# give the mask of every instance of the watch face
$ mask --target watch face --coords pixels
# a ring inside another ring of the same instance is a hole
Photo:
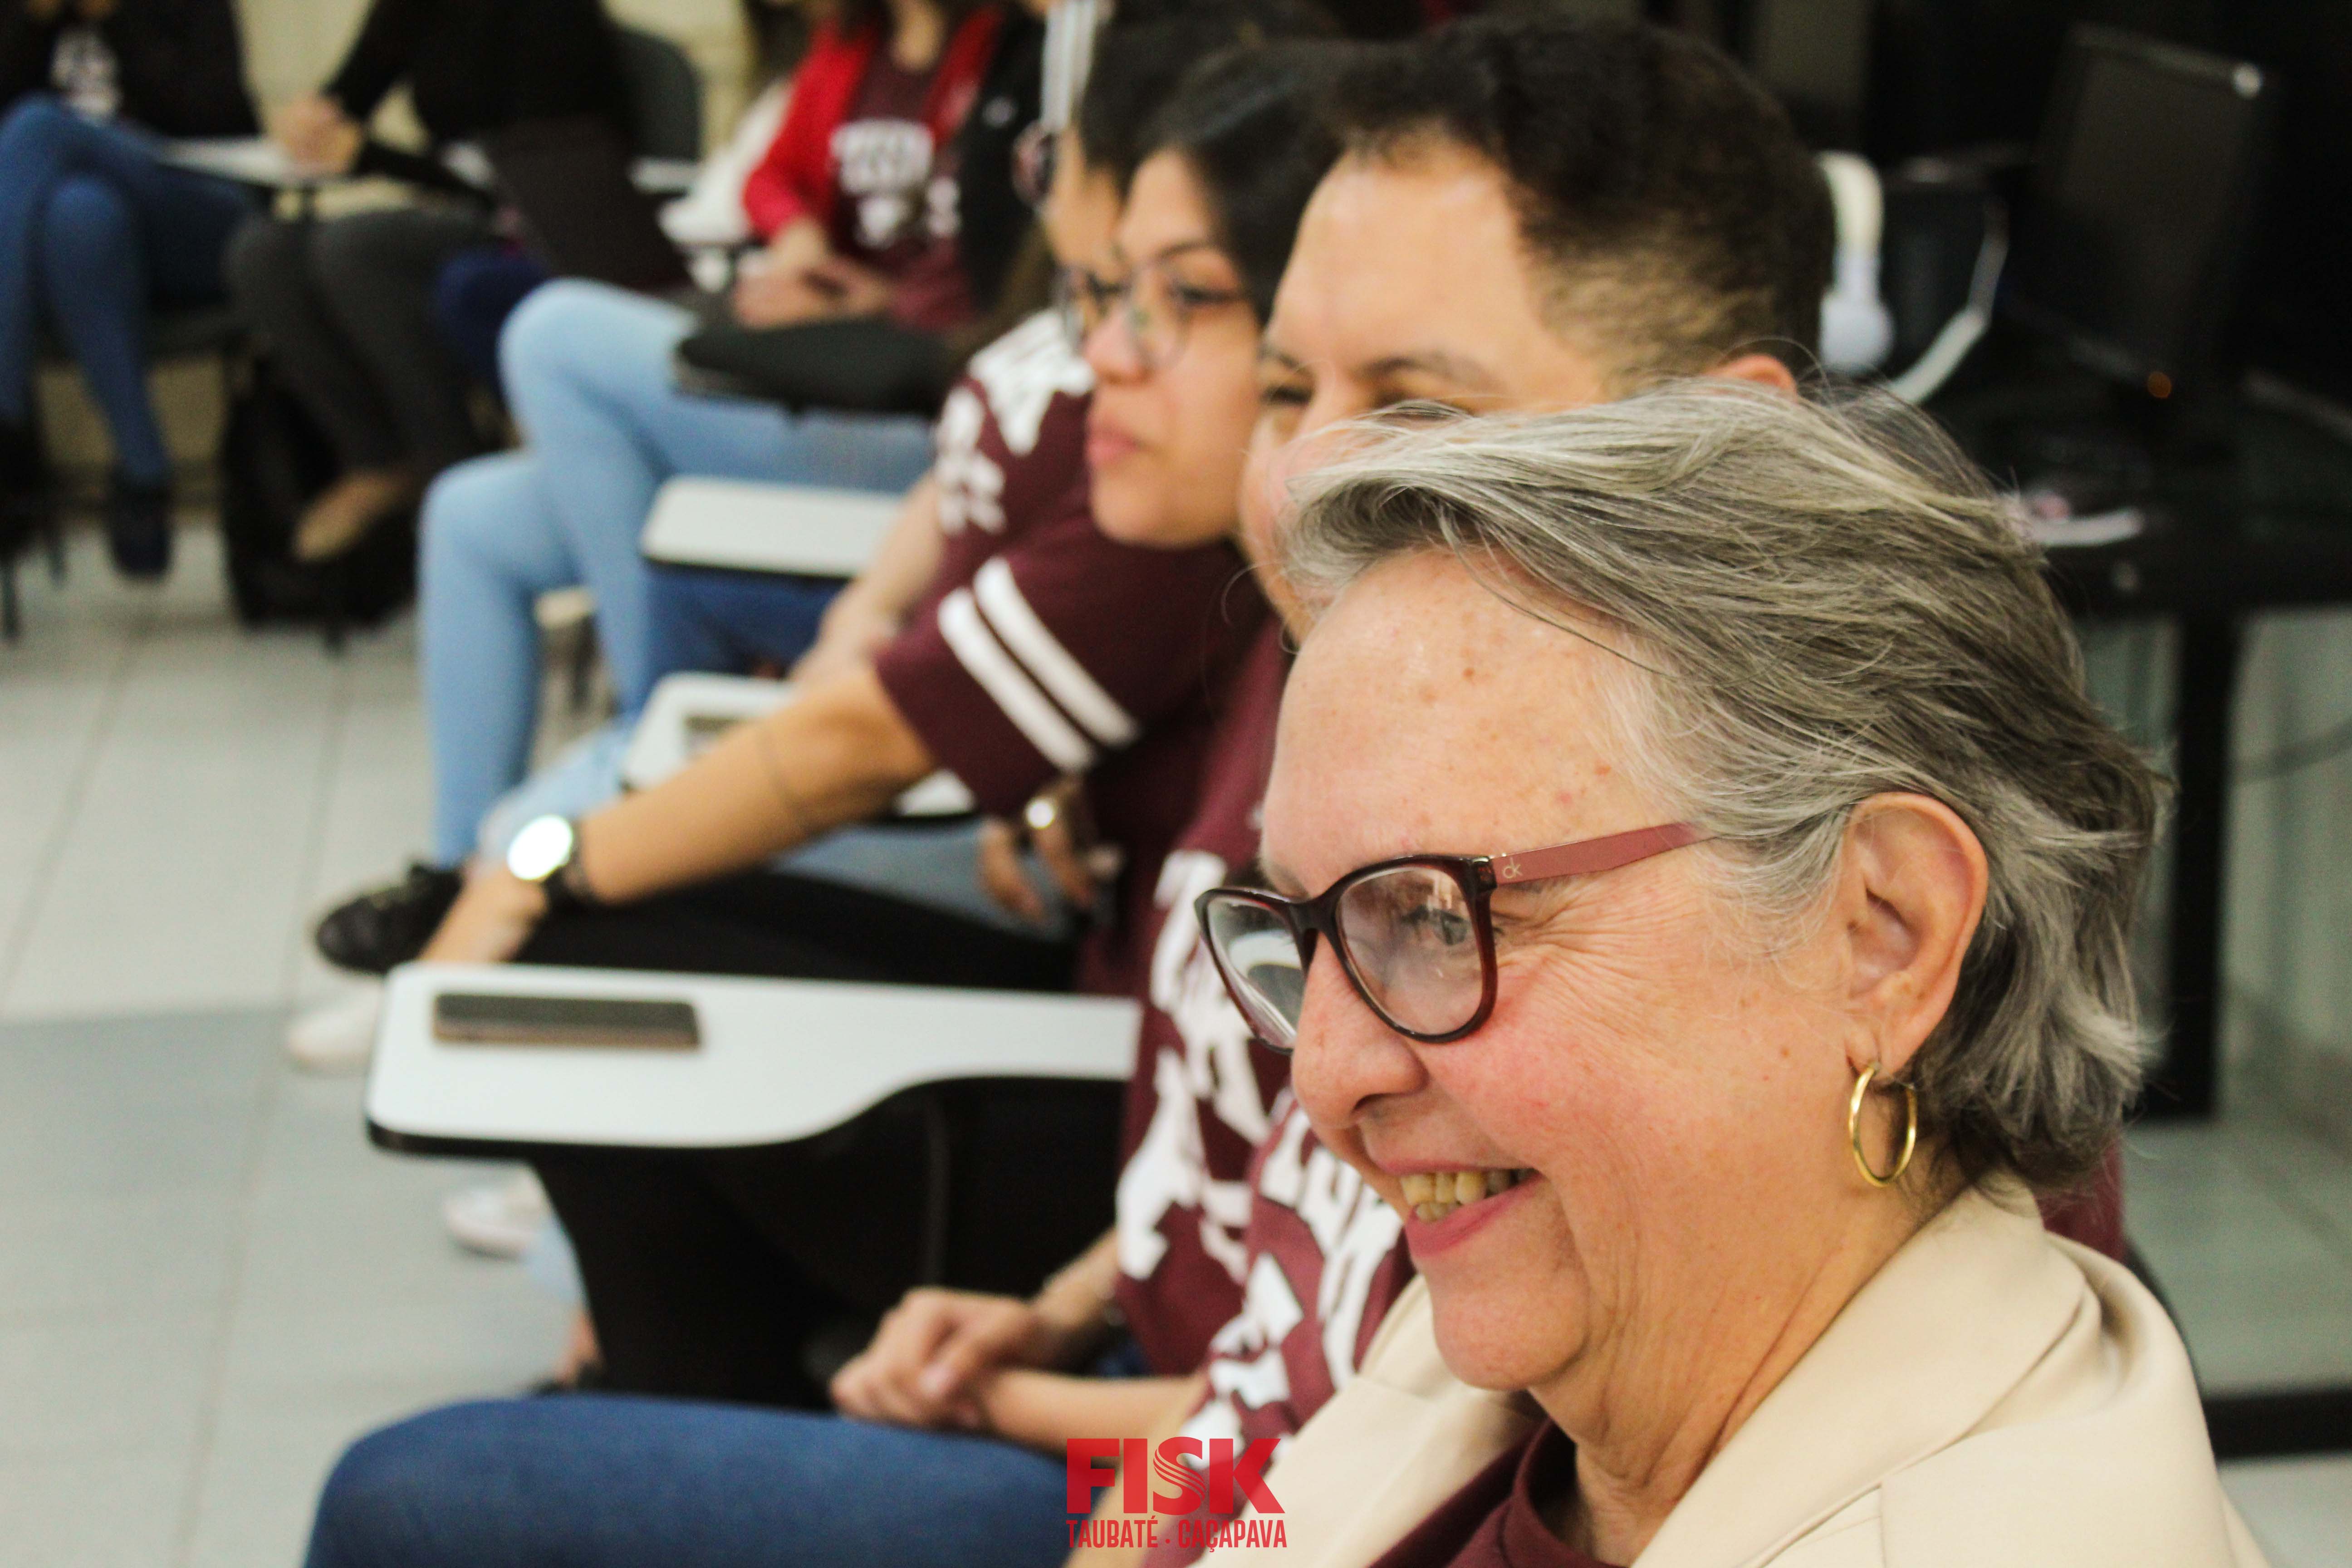
[[[510,843],[507,858],[508,869],[520,879],[541,883],[567,861],[572,850],[574,834],[572,823],[560,816],[539,816],[522,827]]]

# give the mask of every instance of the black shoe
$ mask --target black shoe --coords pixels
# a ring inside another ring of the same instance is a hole
[[[148,486],[132,483],[118,474],[112,481],[105,506],[105,521],[110,555],[116,571],[128,579],[154,582],[168,574],[173,554],[172,495],[169,485]]]
[[[47,503],[49,488],[47,468],[41,447],[28,428],[0,420],[0,552],[34,532]]]
[[[329,912],[320,922],[313,936],[317,950],[328,962],[350,971],[380,975],[418,955],[456,901],[462,886],[462,873],[414,863],[404,879],[362,894]]]

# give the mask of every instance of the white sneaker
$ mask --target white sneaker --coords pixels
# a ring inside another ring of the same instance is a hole
[[[537,1233],[551,1216],[551,1206],[535,1174],[527,1167],[507,1181],[466,1188],[450,1194],[443,1200],[442,1212],[446,1229],[459,1247],[479,1255],[508,1259],[520,1258]]]
[[[383,998],[383,984],[378,980],[320,1004],[297,1016],[289,1026],[286,1038],[286,1050],[299,1068],[322,1074],[352,1074],[364,1071],[371,1058]]]

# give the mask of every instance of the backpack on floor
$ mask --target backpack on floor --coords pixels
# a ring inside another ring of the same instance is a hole
[[[221,439],[219,457],[221,524],[227,584],[237,617],[247,626],[285,622],[320,624],[333,638],[348,625],[373,625],[408,601],[415,592],[415,531],[413,513],[388,520],[343,558],[318,564],[297,562],[291,555],[291,541],[303,510],[338,475],[338,463],[326,437],[266,353],[251,356],[237,369]]]

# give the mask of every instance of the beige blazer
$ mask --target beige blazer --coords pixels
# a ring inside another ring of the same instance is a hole
[[[1862,1290],[1703,1473],[1638,1560],[1637,1568],[2264,1568],[2259,1551],[2221,1489],[2186,1352],[2163,1309],[2128,1272],[2103,1257],[2046,1235],[2023,1194],[1967,1194],[1921,1230]],[[1393,1308],[1360,1373],[1297,1436],[1266,1477],[1285,1512],[1285,1549],[1216,1552],[1217,1568],[1363,1568],[1540,1418],[1531,1401],[1470,1388],[1447,1373],[1437,1355],[1426,1287],[1417,1279]]]

